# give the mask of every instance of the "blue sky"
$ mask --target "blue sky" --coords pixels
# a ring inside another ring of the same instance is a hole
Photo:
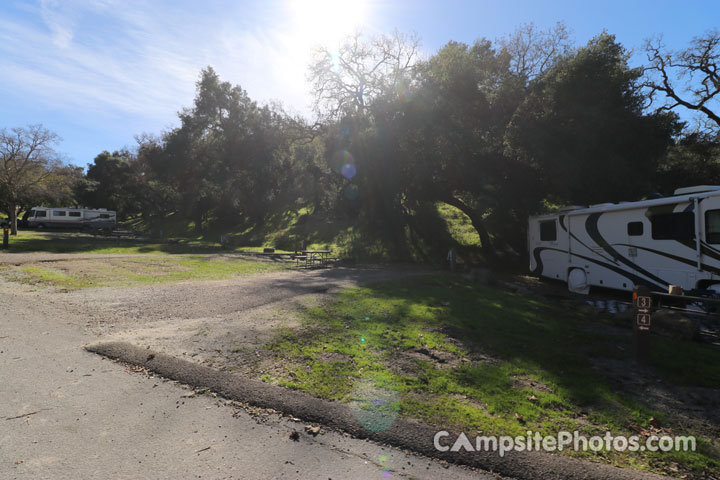
[[[134,136],[144,132],[156,134],[177,125],[177,111],[192,104],[194,85],[201,68],[211,64],[223,79],[242,86],[255,101],[281,101],[289,110],[309,115],[310,100],[307,67],[313,47],[334,42],[359,28],[368,33],[415,32],[420,36],[425,56],[433,53],[449,40],[471,42],[481,37],[494,40],[531,21],[544,30],[562,20],[570,28],[575,42],[582,45],[605,28],[636,54],[632,61],[641,63],[643,40],[662,33],[669,48],[683,49],[691,38],[719,25],[720,2],[708,0],[688,2],[612,0],[602,2],[507,0],[446,1],[412,0],[306,0],[225,1],[215,0],[48,0],[26,1],[2,0],[0,6],[0,128],[41,123],[64,138],[59,147],[69,162],[84,166],[100,152],[135,145]]]

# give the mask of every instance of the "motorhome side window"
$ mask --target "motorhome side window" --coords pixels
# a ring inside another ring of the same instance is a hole
[[[554,219],[550,221],[544,221],[540,222],[540,241],[556,241],[557,239],[556,221]]]
[[[695,238],[694,214],[691,212],[676,212],[678,213],[659,214],[651,216],[652,234],[652,239],[673,240],[691,240]]]
[[[52,215],[55,216],[66,216],[66,212],[64,211],[53,211]]]
[[[643,226],[643,222],[629,222],[627,225],[627,232],[629,236],[642,236],[644,232]]]
[[[720,210],[710,210],[705,213],[705,235],[707,243],[716,244],[720,244]]]
[[[68,212],[68,216],[73,217],[79,217],[81,216],[81,212],[74,212],[70,211],[72,212]]]
[[[36,211],[35,216],[35,218],[42,217],[46,217],[46,211]]]

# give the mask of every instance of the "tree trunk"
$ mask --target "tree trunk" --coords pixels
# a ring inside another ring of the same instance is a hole
[[[195,224],[195,233],[200,234],[202,233],[203,229],[203,225],[204,215],[202,211],[198,212],[198,213],[196,217]]]
[[[444,202],[459,209],[469,217],[473,226],[479,235],[481,242],[481,246],[485,259],[488,263],[490,265],[494,264],[497,259],[497,255],[496,252],[484,223],[477,212],[462,201],[453,196],[449,196],[441,200]]]
[[[16,204],[11,204],[9,210],[9,217],[11,232],[9,232],[13,235],[17,235],[17,212],[18,208]]]

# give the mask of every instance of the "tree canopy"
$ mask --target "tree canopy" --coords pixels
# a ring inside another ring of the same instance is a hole
[[[438,259],[449,246],[461,247],[464,256],[489,263],[523,256],[527,216],[550,204],[581,204],[638,199],[654,191],[667,191],[720,176],[717,130],[685,131],[673,109],[691,104],[713,122],[718,84],[716,76],[717,32],[706,32],[681,53],[665,52],[661,44],[648,43],[649,63],[645,68],[630,68],[628,51],[610,34],[604,31],[583,46],[575,46],[564,23],[543,31],[529,23],[495,42],[481,38],[471,44],[451,41],[427,58],[421,58],[419,38],[398,33],[373,37],[359,34],[347,38],[337,50],[319,48],[309,68],[315,112],[314,124],[287,114],[279,105],[258,105],[242,87],[222,80],[210,66],[201,71],[193,104],[178,114],[179,125],[157,136],[143,135],[134,149],[99,153],[81,180],[77,170],[62,166],[53,148],[58,138],[41,127],[2,131],[5,177],[0,183],[1,199],[15,211],[38,198],[116,209],[122,218],[141,218],[150,225],[171,217],[201,232],[262,229],[274,215],[305,211],[327,223],[352,222],[355,234],[367,244],[382,244],[389,257]],[[444,208],[456,208],[465,215],[481,242],[474,247],[459,244],[450,234],[439,212]],[[49,179],[66,179],[71,192]],[[66,193],[51,199],[49,191]]]
[[[647,194],[652,188],[653,176],[659,160],[671,144],[679,126],[674,115],[661,112],[647,115],[642,108],[646,99],[640,88],[641,70],[628,67],[628,54],[612,35],[603,33],[589,42],[587,46],[566,57],[533,85],[530,93],[514,116],[509,137],[510,148],[536,168],[544,193],[559,202],[583,204],[625,200]]]
[[[59,136],[37,123],[37,125],[0,130],[0,194],[3,209],[9,216],[13,235],[17,235],[17,215],[22,209],[30,207],[33,203],[48,199],[56,201],[67,200],[70,192],[79,172],[71,167],[64,166],[56,147],[60,140]]]

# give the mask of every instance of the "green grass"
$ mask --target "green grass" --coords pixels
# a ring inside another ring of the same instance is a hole
[[[147,238],[120,238],[100,235],[94,236],[80,232],[21,230],[17,236],[10,238],[9,253],[34,252],[66,253],[125,254],[200,254],[230,252],[262,252],[264,248],[273,246],[268,244],[256,246],[250,246],[237,244],[230,247],[222,247],[218,241],[211,240],[209,236],[190,236],[180,239],[176,238],[169,242],[162,242],[158,240]],[[276,248],[275,253],[291,253],[291,250],[286,250]],[[319,248],[319,244],[314,245]]]
[[[687,341],[683,341],[661,336],[651,336],[651,362],[654,372],[671,384],[683,386],[709,388],[718,388],[720,384],[720,349],[709,344]],[[586,349],[595,356],[630,362],[632,358],[633,347],[631,334],[621,337],[610,335],[595,334],[596,341]],[[600,317],[596,319],[601,325],[620,326],[627,326],[628,320],[608,319]]]
[[[698,386],[708,388],[718,388],[720,384],[720,350],[709,345],[678,341],[663,337],[653,337],[652,363],[662,374],[665,378],[674,383],[680,385]]]
[[[446,223],[448,232],[460,245],[467,246],[479,246],[481,243],[480,238],[477,232],[474,228],[470,219],[467,215],[457,208],[439,201],[436,205],[438,212]]]
[[[170,244],[153,240],[121,238],[100,235],[94,236],[77,232],[22,230],[17,235],[10,237],[9,253],[22,252],[77,253],[122,254],[208,253],[221,250],[219,243],[192,239],[180,243]]]
[[[27,284],[44,285],[70,290],[101,286],[128,286],[155,283],[169,283],[190,280],[196,281],[225,279],[235,276],[277,271],[287,268],[289,264],[281,262],[275,263],[247,259],[201,256],[152,256],[146,257],[107,259],[73,260],[52,262],[11,267],[1,270],[0,274],[12,280]]]
[[[609,432],[632,435],[631,425],[647,426],[651,418],[668,421],[661,413],[614,390],[593,368],[585,346],[610,341],[577,328],[588,320],[552,304],[492,288],[478,286],[447,277],[427,277],[343,291],[334,304],[306,310],[304,329],[281,331],[267,347],[275,354],[285,372],[265,379],[321,397],[351,403],[359,384],[366,381],[396,396],[400,414],[440,426],[499,435],[523,435],[529,430],[554,435],[560,430],[584,432],[587,436]],[[662,470],[665,465],[675,461],[689,471],[718,470],[718,449],[703,441],[697,453],[571,453],[637,468]],[[687,343],[677,351],[689,354],[687,362],[706,361],[704,376],[686,377],[685,381],[713,382],[720,373],[717,351]],[[672,361],[660,361],[657,370],[675,380],[680,372]],[[419,352],[428,352],[447,361],[440,363]],[[667,347],[660,341],[659,353]]]
[[[199,254],[229,251],[261,252],[265,248],[274,248],[277,253],[289,253],[300,247],[302,239],[307,249],[328,249],[333,251],[335,255],[342,255],[350,250],[356,235],[351,225],[342,225],[316,218],[302,211],[300,213],[290,212],[272,217],[267,223],[259,227],[240,232],[232,231],[221,232],[231,240],[231,245],[223,247],[219,242],[220,233],[195,234],[190,225],[185,224],[181,227],[176,225],[168,231],[179,235],[166,235],[163,241],[156,237],[126,238],[98,235],[94,236],[86,233],[56,230],[20,230],[17,236],[11,236],[9,252],[89,253],[114,254]]]
[[[66,274],[49,268],[33,266],[24,266],[19,269],[19,274],[15,274],[11,277],[18,280],[22,283],[49,285],[61,287],[70,290],[72,290],[94,286],[92,280],[86,277]]]
[[[336,255],[345,256],[349,254],[353,248],[356,233],[353,228],[352,221],[344,221],[330,220],[314,215],[306,208],[296,210],[289,210],[271,215],[263,224],[240,231],[232,231],[222,232],[229,236],[234,245],[241,245],[243,250],[248,250],[252,248],[260,249],[268,247],[286,251],[294,251],[301,248],[303,241],[306,249],[323,249],[332,250]]]

